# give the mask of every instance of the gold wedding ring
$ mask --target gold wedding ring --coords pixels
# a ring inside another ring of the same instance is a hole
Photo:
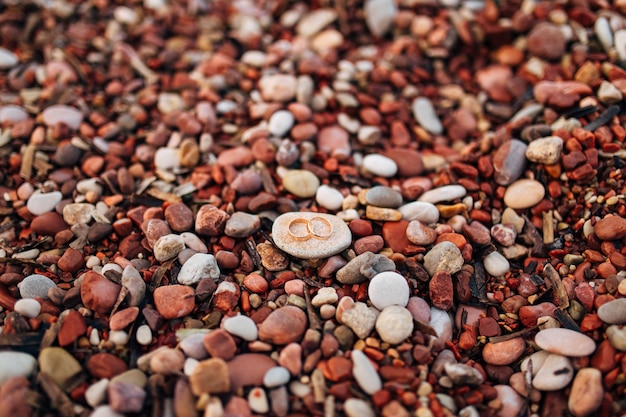
[[[307,223],[307,228],[310,234],[314,237],[318,239],[328,239],[332,233],[332,224],[326,219],[320,216],[315,216],[310,219]]]
[[[312,237],[312,238],[324,240],[329,238],[331,236],[333,229],[331,222],[320,216],[314,216],[308,220],[301,218],[296,218],[289,223],[287,231],[294,240],[307,240]]]
[[[291,236],[293,238],[297,240],[304,240],[309,238],[310,233],[308,225],[308,221],[302,218],[296,218],[289,223],[288,228],[288,232]]]

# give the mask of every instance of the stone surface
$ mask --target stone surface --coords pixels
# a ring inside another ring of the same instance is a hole
[[[191,388],[194,394],[198,396],[205,393],[214,394],[227,393],[231,388],[228,365],[224,360],[219,358],[211,358],[206,360],[199,362],[193,371],[189,379]]]
[[[504,203],[509,207],[515,209],[523,209],[535,206],[542,200],[545,195],[545,188],[540,182],[530,179],[521,179],[508,186],[504,196]]]
[[[377,186],[368,190],[365,197],[367,203],[375,206],[389,208],[395,208],[399,207],[402,203],[402,195],[397,191],[389,187],[383,186]]]
[[[61,104],[55,104],[46,108],[42,113],[42,121],[48,126],[54,126],[59,123],[63,123],[73,130],[77,130],[82,122],[83,119],[83,115],[77,108]]]
[[[228,236],[239,238],[246,238],[252,235],[258,231],[261,225],[260,218],[256,215],[243,212],[234,212],[226,222],[224,233]]]
[[[525,399],[521,396],[511,387],[507,385],[495,385],[494,387],[497,393],[497,397],[503,406],[499,410],[498,415],[502,417],[517,417],[525,404]]]
[[[395,271],[395,263],[385,256],[379,254],[375,254],[371,252],[364,252],[351,260],[336,272],[336,277],[337,281],[343,284],[351,284],[360,283],[366,280],[371,279],[378,274],[387,271]]]
[[[625,352],[626,350],[626,327],[621,327],[617,325],[612,325],[607,328],[605,332],[611,345],[616,349]]]
[[[395,272],[387,271],[378,274],[371,279],[368,288],[368,294],[370,301],[377,309],[382,310],[391,305],[398,305],[404,307],[408,302],[410,292],[407,280],[401,275]]]
[[[104,276],[94,271],[89,271],[84,274],[82,283],[80,289],[81,300],[86,307],[98,313],[103,314],[110,312],[114,305],[121,290],[121,286],[111,281]]]
[[[156,260],[160,262],[164,262],[177,256],[185,247],[183,239],[179,235],[173,234],[166,234],[168,235],[161,236],[156,242],[153,247],[153,252]]]
[[[485,269],[489,274],[495,277],[500,277],[507,273],[510,269],[510,265],[507,259],[503,255],[496,251],[494,251],[485,257],[483,261]]]
[[[390,305],[382,310],[376,321],[376,330],[382,341],[392,344],[397,344],[401,343],[411,335],[413,331],[413,318],[411,313],[404,307],[397,305]]]
[[[424,129],[433,134],[438,135],[443,133],[443,126],[438,116],[432,103],[428,98],[422,97],[417,97],[412,104],[412,111],[416,120]]]
[[[437,238],[437,232],[433,229],[425,224],[417,220],[412,220],[414,221],[410,221],[406,230],[406,236],[409,241],[414,244],[420,246],[426,246],[434,243]]]
[[[556,136],[549,136],[533,140],[535,141],[530,142],[526,150],[526,158],[531,161],[537,163],[549,165],[557,163],[560,159],[563,147],[563,138]]]
[[[574,370],[570,360],[565,356],[554,354],[550,354],[542,363],[532,382],[533,387],[542,391],[555,391],[565,388],[571,381],[574,375]]]
[[[245,353],[236,356],[234,359],[228,362],[228,372],[232,390],[235,391],[242,387],[249,386],[261,386],[265,375],[268,370],[276,366],[276,362],[271,358],[265,354],[253,353]]]
[[[362,167],[365,171],[373,175],[382,177],[386,178],[394,176],[398,170],[398,166],[392,159],[382,155],[376,154],[368,154],[363,158],[363,162]]]
[[[143,408],[144,402],[147,395],[145,390],[132,384],[120,381],[113,381],[107,386],[107,391],[109,404],[113,410],[123,413],[135,413],[140,412]]]
[[[429,294],[433,306],[446,311],[450,310],[454,304],[454,291],[452,277],[448,272],[442,271],[438,271],[433,276],[429,282]]]
[[[71,389],[76,386],[77,382],[80,382],[78,378],[83,370],[79,362],[75,359],[71,353],[60,347],[49,347],[43,349],[39,355],[38,361],[40,371],[48,374],[57,385],[67,392]]]
[[[370,31],[374,36],[379,37],[383,36],[387,32],[389,31],[393,24],[395,18],[398,12],[397,6],[393,0],[367,0],[364,5],[365,21]]]
[[[439,219],[440,214],[435,205],[431,203],[422,201],[416,201],[414,202],[408,203],[401,206],[398,209],[402,215],[402,218],[409,221],[416,220],[428,225],[437,222]]]
[[[269,369],[265,374],[263,378],[263,385],[268,388],[273,388],[281,386],[287,384],[291,378],[290,372],[285,368],[281,366],[277,366]]]
[[[55,191],[47,193],[36,192],[31,195],[27,202],[27,207],[30,213],[34,215],[40,215],[44,213],[52,211],[61,200],[63,197],[62,193],[58,191]]]
[[[239,337],[247,341],[253,341],[257,339],[258,335],[258,330],[256,325],[254,321],[247,316],[243,315],[238,315],[230,317],[225,318],[222,322],[222,327],[231,334],[235,336]]]
[[[217,281],[220,275],[220,270],[214,256],[210,254],[196,253],[189,258],[182,266],[177,277],[178,282],[185,285],[192,285],[197,284],[202,278],[208,278]]]
[[[594,340],[584,334],[571,330],[563,328],[547,328],[537,333],[535,337],[535,342],[540,348],[553,353],[565,356],[576,357],[582,357],[591,355],[595,351],[596,347]]]
[[[626,298],[620,298],[608,302],[600,306],[597,311],[598,317],[604,322],[610,324],[626,324]]]
[[[41,310],[41,304],[37,300],[33,299],[20,299],[15,302],[14,311],[20,314],[25,317],[29,318],[33,318],[38,316]]]
[[[341,317],[341,321],[355,333],[360,339],[364,339],[370,335],[376,323],[378,315],[375,309],[367,307],[367,305],[358,301],[353,307],[343,312]]]
[[[320,181],[318,177],[310,171],[306,170],[290,170],[282,179],[282,184],[286,191],[300,198],[311,198],[315,195],[320,185]]]
[[[317,189],[315,197],[318,204],[326,209],[335,211],[341,209],[344,198],[340,191],[335,188],[329,186],[324,184]]]
[[[445,186],[439,187],[425,192],[419,197],[418,202],[424,202],[434,204],[442,202],[447,202],[455,200],[463,197],[467,194],[467,190],[463,186],[459,185],[447,185]]]
[[[486,344],[483,349],[483,358],[488,364],[497,365],[509,365],[518,359],[524,351],[526,347],[525,341],[521,337],[517,337],[505,341],[494,343],[490,342]]]
[[[527,46],[530,53],[540,58],[548,60],[555,60],[560,58],[564,53],[566,45],[566,41],[564,36],[558,26],[547,22],[541,22],[534,27],[529,33],[527,41]]]
[[[314,259],[330,257],[348,248],[352,242],[352,234],[346,224],[336,216],[318,213],[299,212],[301,213],[286,213],[279,216],[274,222],[272,229],[272,235],[275,245],[283,251],[295,257],[305,259]],[[323,235],[330,234],[327,238],[322,239],[309,233],[307,229],[307,222],[313,220],[313,226],[321,228],[319,233]],[[324,221],[316,220],[316,216]],[[332,227],[328,228],[328,222]]]
[[[496,182],[501,185],[508,185],[520,178],[526,166],[526,162],[525,153],[528,146],[523,142],[516,139],[512,139],[499,147],[493,157],[494,178]]]
[[[602,219],[597,222],[594,227],[594,230],[597,237],[602,240],[615,240],[623,238],[626,234],[626,219],[619,216],[611,215],[607,215]]]
[[[278,345],[283,345],[299,341],[302,337],[307,326],[308,321],[305,313],[297,307],[291,306],[285,306],[275,310],[260,324],[258,334],[260,340]]]

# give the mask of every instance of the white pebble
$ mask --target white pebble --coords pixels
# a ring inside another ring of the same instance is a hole
[[[363,159],[362,165],[365,170],[370,173],[374,175],[387,178],[394,176],[397,172],[397,164],[391,159],[385,156],[376,154],[367,154]]]
[[[229,333],[233,335],[241,338],[247,341],[255,341],[258,337],[258,329],[255,323],[252,319],[247,316],[241,315],[234,316],[225,318],[222,322],[222,327]]]
[[[329,287],[321,288],[311,301],[312,305],[315,307],[320,307],[327,304],[335,304],[338,300],[338,296],[335,288]]]
[[[52,191],[54,192],[44,193],[36,192],[32,194],[28,200],[27,204],[27,208],[31,214],[36,215],[40,215],[52,211],[61,200],[62,198],[62,193],[58,191]]]
[[[278,110],[272,114],[269,120],[268,127],[269,132],[273,135],[278,137],[282,137],[286,135],[292,127],[294,125],[295,119],[292,113],[286,110]]]
[[[269,404],[267,396],[265,390],[259,387],[255,387],[250,390],[248,397],[248,403],[252,412],[260,414],[264,414],[269,412]]]
[[[410,221],[415,220],[419,220],[421,223],[428,224],[436,223],[439,219],[440,214],[436,206],[430,202],[416,201],[400,206],[398,209],[402,215],[403,219]]]
[[[529,144],[526,150],[526,158],[533,162],[550,165],[557,163],[560,159],[563,147],[563,139],[558,136],[549,136],[547,137],[539,138],[529,143]]]
[[[96,346],[99,345],[101,339],[97,329],[93,328],[90,333],[89,338],[89,342],[92,346]]]
[[[439,118],[431,101],[424,97],[417,97],[412,104],[412,110],[416,120],[424,129],[433,134],[438,135],[443,132],[443,126]]]
[[[269,388],[273,388],[287,384],[291,378],[290,372],[286,368],[279,366],[271,368],[264,374],[263,383],[265,387]]]
[[[0,47],[0,70],[3,70],[11,68],[18,64],[19,61],[17,55],[7,49]]]
[[[376,330],[383,341],[392,344],[399,344],[409,337],[412,333],[414,328],[413,321],[413,317],[410,311],[403,307],[396,305],[390,305],[383,310],[376,320]]]
[[[360,399],[354,398],[348,398],[344,403],[344,411],[348,417],[375,417],[375,413],[371,406],[365,401]]]
[[[353,375],[357,383],[362,390],[371,395],[378,391],[382,388],[382,383],[379,374],[365,354],[362,351],[356,350],[351,351],[351,356],[353,363]]]
[[[85,392],[85,400],[91,407],[95,407],[101,404],[105,401],[106,397],[107,390],[109,383],[109,379],[104,378],[96,382],[87,388]]]
[[[215,281],[219,280],[220,272],[219,265],[212,254],[198,253],[192,256],[185,262],[181,268],[177,279],[180,284],[187,285],[193,285],[200,281],[203,278],[209,278]]]
[[[342,208],[343,196],[340,191],[334,188],[327,185],[322,185],[317,189],[315,198],[317,203],[321,206],[329,210],[338,210]]]
[[[503,255],[496,251],[495,251],[487,255],[484,259],[484,265],[485,269],[491,276],[496,277],[502,276],[508,272],[510,268],[510,265],[508,261]]]
[[[146,346],[150,344],[152,340],[152,332],[150,328],[147,324],[142,324],[144,325],[139,326],[136,333],[136,338],[137,342],[141,345]]]
[[[14,311],[20,314],[25,317],[30,318],[34,318],[38,316],[41,310],[41,304],[37,300],[30,298],[20,299],[16,301],[14,307]]]
[[[386,307],[393,305],[406,306],[408,302],[410,291],[407,281],[403,276],[395,272],[390,271],[386,271],[380,273],[373,277],[369,284],[368,291],[368,295],[372,304],[378,309],[382,311]]]
[[[129,335],[127,332],[123,331],[119,331],[111,330],[109,333],[109,338],[108,340],[112,342],[117,346],[125,346],[129,339]]]
[[[198,360],[190,357],[187,357],[185,361],[183,367],[183,373],[188,377],[192,375],[199,362]]]
[[[455,200],[455,199],[464,197],[467,193],[467,190],[463,186],[459,185],[448,185],[426,191],[417,199],[421,202],[428,202],[434,204],[441,202]]]
[[[182,238],[178,235],[174,234],[167,234],[159,238],[154,245],[153,250],[156,260],[160,262],[164,262],[177,256],[184,248],[184,242]]]
[[[176,149],[164,147],[160,147],[162,148],[157,149],[154,156],[154,160],[155,168],[159,170],[166,171],[175,169],[180,167],[180,151]]]

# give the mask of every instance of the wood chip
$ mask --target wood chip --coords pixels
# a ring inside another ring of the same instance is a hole
[[[547,263],[544,267],[543,272],[544,277],[549,281],[551,285],[560,309],[564,309],[569,307],[569,298],[566,290],[564,286],[558,273],[551,264]]]
[[[22,158],[20,170],[20,176],[28,181],[31,177],[34,160],[35,153],[37,149],[35,145],[28,145],[25,149]]]

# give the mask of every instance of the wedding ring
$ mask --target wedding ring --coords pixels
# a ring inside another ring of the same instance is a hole
[[[328,239],[332,233],[332,224],[326,219],[320,216],[315,216],[310,219],[307,223],[307,228],[309,233],[314,237],[320,239]]]
[[[296,218],[289,223],[288,228],[288,232],[291,237],[296,240],[304,240],[309,238],[310,233],[308,223],[306,219],[300,218]]]

